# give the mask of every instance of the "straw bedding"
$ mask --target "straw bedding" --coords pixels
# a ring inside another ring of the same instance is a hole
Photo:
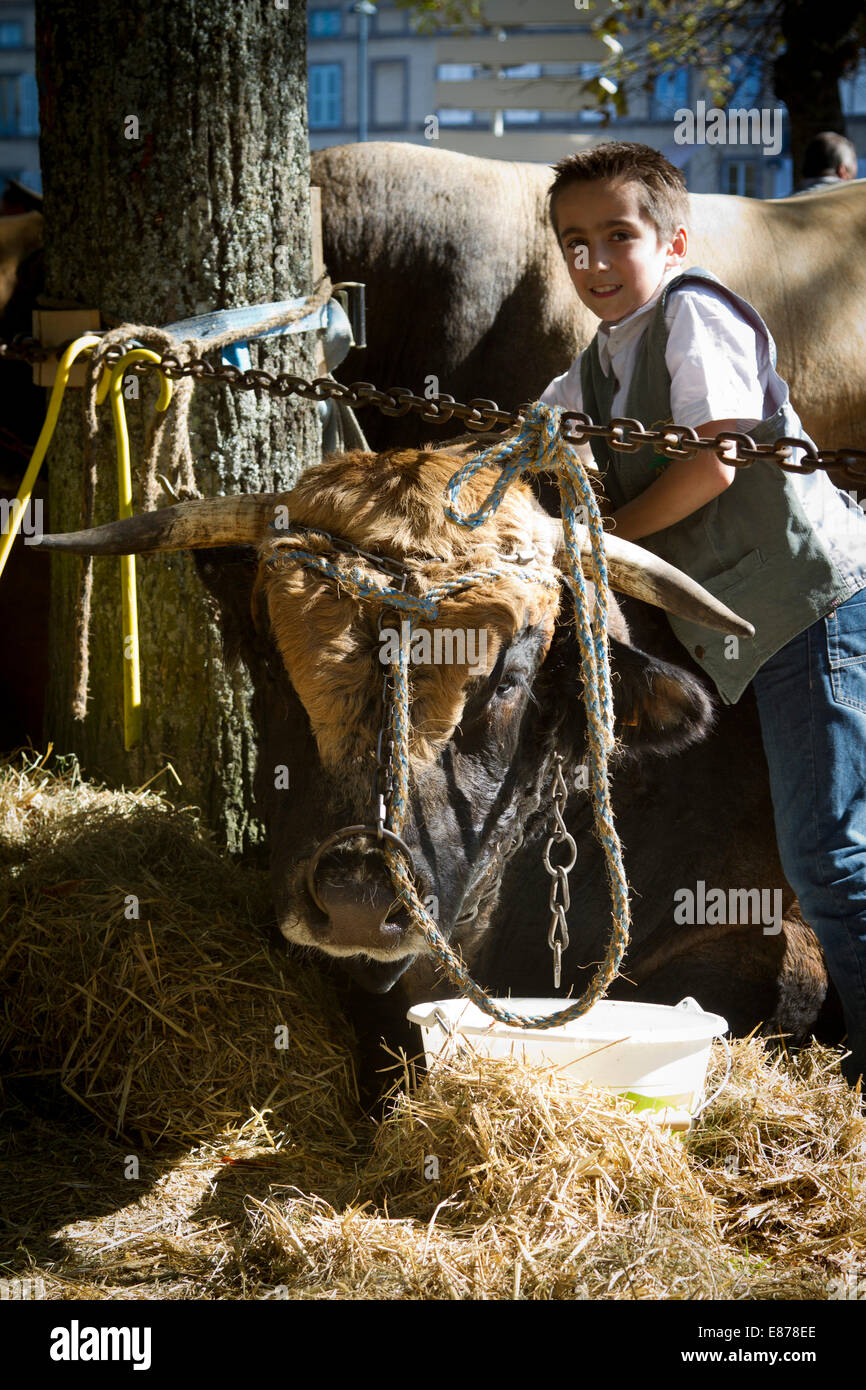
[[[40,1278],[47,1298],[818,1299],[866,1288],[866,1117],[839,1073],[837,1052],[815,1044],[791,1057],[756,1039],[735,1041],[732,1080],[683,1141],[633,1115],[624,1101],[517,1063],[493,1063],[466,1052],[412,1089],[407,1063],[394,1058],[395,1102],[379,1127],[358,1110],[351,1032],[342,1014],[336,976],[270,937],[267,876],[220,856],[190,809],[178,809],[154,791],[114,792],[81,781],[74,761],[29,755],[0,765],[0,958],[3,970],[4,1101],[8,1118],[0,1176],[3,1207],[1,1275]],[[709,1082],[721,1078],[722,1057],[715,1056]]]

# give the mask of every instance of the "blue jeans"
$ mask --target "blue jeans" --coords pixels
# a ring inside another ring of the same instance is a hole
[[[852,1084],[866,1071],[866,588],[853,595],[782,648],[760,668],[753,680],[768,764],[777,838],[784,872],[799,899],[802,913],[821,943],[831,976],[842,1001],[850,1055],[841,1069]]]

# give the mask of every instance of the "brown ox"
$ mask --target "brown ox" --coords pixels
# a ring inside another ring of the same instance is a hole
[[[404,1010],[414,1001],[451,992],[394,892],[373,838],[357,835],[332,848],[318,864],[318,906],[307,887],[306,868],[317,847],[340,827],[371,824],[374,753],[383,711],[377,601],[360,599],[297,558],[302,548],[326,557],[339,574],[352,570],[379,586],[392,583],[381,559],[407,564],[413,593],[495,563],[503,576],[475,583],[443,603],[434,624],[485,629],[489,639],[482,671],[471,674],[465,665],[412,667],[410,798],[403,831],[420,894],[435,903],[440,931],[461,949],[483,984],[518,994],[550,994],[548,883],[539,859],[548,829],[552,756],[561,753],[571,794],[566,815],[580,852],[571,879],[570,946],[563,959],[563,990],[581,991],[605,948],[611,919],[606,877],[579,771],[587,757],[579,655],[567,603],[561,603],[558,524],[539,507],[528,486],[514,485],[492,519],[471,533],[443,518],[443,487],[462,460],[460,452],[396,451],[336,456],[309,470],[290,493],[186,503],[80,534],[44,538],[46,548],[109,554],[183,548],[209,549],[200,571],[221,604],[229,647],[242,653],[253,677],[260,742],[256,788],[270,836],[274,900],[280,927],[290,941],[336,959],[353,980],[355,1017],[365,1020],[362,1041],[366,1093],[372,1094],[378,1035],[410,1043]],[[713,719],[711,701],[699,677],[630,643],[624,614],[614,607],[610,643],[619,744],[613,794],[633,903],[633,942],[613,995],[673,1003],[687,993],[726,1016],[737,1033],[762,1025],[803,1038],[814,1027],[828,988],[818,943],[796,915],[774,845],[766,775],[753,706],[747,699]],[[695,585],[638,547],[606,537],[612,580],[649,632],[649,601],[734,632],[743,625]],[[699,880],[720,889],[779,889],[783,903],[781,930],[768,935],[756,921],[684,929],[674,923],[675,893]],[[498,474],[488,468],[465,489],[462,506],[477,507]],[[324,532],[348,540],[378,560],[336,550]],[[219,547],[257,546],[249,559]],[[274,774],[288,767],[290,786]]]

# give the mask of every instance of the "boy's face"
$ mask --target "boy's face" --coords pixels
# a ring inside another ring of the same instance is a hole
[[[657,289],[667,269],[681,265],[688,245],[685,227],[678,228],[672,241],[661,242],[655,227],[640,210],[638,185],[633,181],[616,180],[573,184],[563,189],[555,204],[560,243],[571,277],[581,301],[606,323],[617,323],[643,305]]]

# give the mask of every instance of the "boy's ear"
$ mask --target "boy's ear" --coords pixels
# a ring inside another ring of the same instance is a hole
[[[625,750],[634,752],[675,753],[705,738],[714,724],[714,709],[711,699],[698,679],[682,668],[666,662],[611,637],[609,641],[616,736]]]

